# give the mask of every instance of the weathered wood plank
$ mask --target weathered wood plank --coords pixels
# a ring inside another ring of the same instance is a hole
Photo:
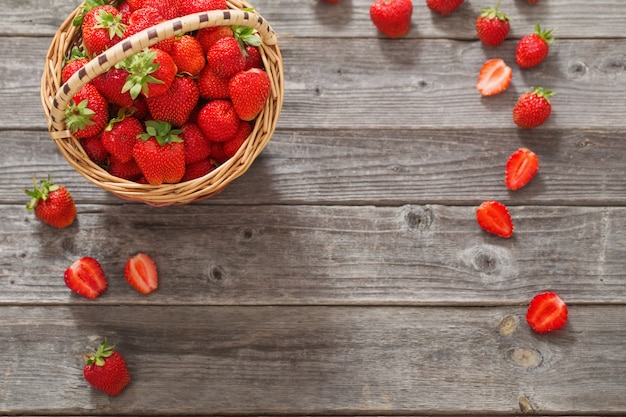
[[[485,49],[476,43],[454,40],[417,40],[413,39],[373,42],[367,39],[346,39],[341,42],[331,39],[301,39],[285,38],[281,43],[285,69],[285,99],[279,122],[282,128],[470,128],[509,128],[516,131],[511,112],[518,96],[532,86],[541,86],[555,91],[553,115],[541,129],[626,127],[621,105],[626,94],[626,85],[623,81],[626,42],[617,43],[606,40],[564,40],[554,45],[552,57],[535,69],[520,71],[513,62],[515,43],[510,40],[497,50]],[[0,129],[47,129],[40,99],[40,80],[49,39],[45,38],[22,38],[0,38],[0,53],[7,63],[0,68]],[[514,68],[513,82],[510,88],[498,96],[482,98],[475,88],[477,74],[484,61],[493,56],[507,57]],[[15,108],[21,108],[21,117],[15,117]]]
[[[111,306],[0,307],[0,333],[4,353],[0,357],[0,413],[65,414],[145,414],[158,415],[189,414],[359,414],[364,410],[373,414],[521,414],[520,401],[538,414],[626,414],[624,387],[626,368],[626,306],[570,306],[569,324],[562,331],[542,336],[532,334],[524,321],[525,307],[459,309],[455,308],[241,307],[211,307]],[[132,382],[119,397],[112,398],[91,389],[83,379],[81,356],[106,336],[117,345],[129,364]]]
[[[482,305],[526,303],[536,293],[546,290],[558,291],[570,303],[625,303],[626,209],[611,207],[552,207],[523,206],[510,208],[517,229],[512,239],[503,239],[483,232],[475,222],[474,207],[405,205],[400,207],[292,206],[203,206],[171,207],[158,210],[142,205],[104,206],[79,206],[78,222],[68,229],[56,230],[38,222],[20,206],[1,206],[3,222],[0,262],[0,304],[116,304],[201,305],[271,304],[392,305]],[[72,294],[63,283],[63,272],[77,258],[91,255],[100,261],[111,283],[106,293],[93,302]],[[149,297],[141,297],[124,282],[123,271],[125,260],[139,251],[153,255],[160,272],[160,289]]]
[[[583,0],[552,0],[530,5],[523,1],[504,3],[502,8],[512,20],[511,38],[519,38],[533,29],[535,23],[540,22],[543,26],[556,29],[555,34],[560,38],[607,38],[626,37],[626,24],[623,17],[626,13],[626,5],[621,0],[595,0],[592,4]],[[337,5],[329,5],[316,0],[259,0],[251,2],[264,17],[268,19],[278,33],[284,36],[315,37],[379,37],[369,18],[370,0],[345,0]],[[0,31],[1,35],[20,35],[53,36],[62,22],[80,2],[79,0],[5,0],[6,6],[0,10],[0,20],[5,23]],[[414,2],[413,25],[408,38],[428,38],[439,37],[470,40],[476,40],[474,21],[482,8],[495,5],[493,1],[467,1],[453,14],[444,18],[431,13],[423,0],[418,0]],[[603,22],[597,25],[589,25],[591,15],[594,22]]]
[[[298,130],[278,129],[267,147],[246,174],[235,181],[221,194],[208,200],[206,204],[375,204],[379,205],[434,204],[474,205],[487,198],[495,198],[512,205],[536,204],[545,205],[626,205],[626,157],[625,130],[610,129],[600,130],[575,129],[559,131],[539,129],[533,132],[512,131],[507,129],[455,130],[436,129],[396,130]],[[26,197],[21,190],[30,186],[32,176],[45,177],[50,174],[59,182],[67,186],[79,203],[121,204],[125,202],[94,185],[78,174],[62,157],[47,132],[4,131],[2,141],[3,151],[0,155],[0,202],[20,205]],[[507,191],[503,183],[505,162],[510,154],[521,145],[534,150],[540,158],[540,171],[531,183],[516,192]]]

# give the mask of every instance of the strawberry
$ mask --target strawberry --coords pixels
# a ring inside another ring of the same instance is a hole
[[[190,181],[194,179],[200,178],[206,175],[214,170],[215,166],[211,160],[207,158],[187,165],[185,170],[185,174],[181,180],[181,182]]]
[[[208,27],[198,30],[195,37],[201,45],[205,54],[206,54],[212,45],[219,39],[225,37],[234,37],[234,32],[230,26],[211,26],[213,27]]]
[[[202,46],[200,43],[194,36],[188,35],[182,35],[174,40],[170,54],[178,69],[179,74],[182,73],[186,75],[194,76],[199,75],[206,63],[205,52],[204,54]]]
[[[228,9],[227,5],[226,0],[179,0],[179,14],[182,16],[195,13],[213,10],[223,10]]]
[[[427,7],[443,16],[447,15],[451,13],[455,10],[462,4],[464,0],[426,0]]]
[[[99,346],[94,354],[86,358],[86,363],[83,369],[84,378],[91,386],[108,394],[108,395],[115,396],[119,395],[128,384],[131,378],[124,358],[118,351],[114,350],[114,346],[109,346],[107,338]]]
[[[93,84],[89,83],[81,88],[73,97],[66,109],[65,115],[67,128],[71,131],[72,135],[77,138],[85,138],[99,135],[105,127],[108,120],[108,104],[105,98],[101,95]]]
[[[271,80],[265,71],[257,68],[253,68],[249,70],[240,72],[231,77],[229,83],[229,94],[237,115],[241,120],[250,121],[256,118],[265,105],[269,97],[271,90]]]
[[[476,211],[476,218],[479,225],[482,229],[488,232],[504,238],[508,238],[512,236],[514,228],[510,214],[506,206],[498,201],[490,200],[482,202]]]
[[[567,306],[559,296],[552,292],[545,292],[535,295],[530,303],[526,316],[526,321],[536,333],[546,333],[560,328],[564,326],[568,317],[568,310]]]
[[[130,73],[124,86],[122,92],[129,91],[132,98],[135,99],[141,94],[147,97],[152,97],[160,95],[168,91],[178,71],[176,65],[169,54],[160,49],[147,48],[142,51],[135,53],[121,62],[118,66],[125,69]]]
[[[549,52],[549,45],[555,40],[552,36],[553,30],[542,30],[538,22],[535,27],[535,32],[524,36],[519,41],[516,48],[516,61],[519,67],[525,69],[533,67],[538,65],[545,60]]]
[[[132,10],[128,1],[127,0],[123,0],[118,4],[117,8],[120,16],[121,22],[128,26],[129,23],[131,13],[132,15]]]
[[[211,158],[214,160],[219,164],[226,162],[229,158],[226,154],[224,150],[224,142],[217,142],[213,144],[211,152]]]
[[[506,14],[499,10],[499,7],[501,0],[498,0],[496,7],[483,9],[477,18],[475,24],[478,38],[481,40],[484,45],[491,46],[498,46],[504,41],[510,30],[510,24],[509,19]]]
[[[498,94],[507,89],[511,82],[512,76],[512,70],[502,59],[494,58],[485,62],[480,70],[476,87],[482,96],[490,96]]]
[[[37,218],[43,222],[55,228],[64,228],[71,225],[74,221],[76,217],[76,207],[73,199],[69,191],[63,186],[55,184],[49,176],[47,180],[41,180],[39,187],[35,177],[33,177],[34,190],[23,190],[31,199],[26,206],[27,210],[33,210]]]
[[[145,7],[133,11],[129,17],[129,22],[124,34],[125,39],[145,29],[149,28],[167,20],[158,10],[152,7]],[[156,49],[160,49],[170,54],[172,46],[175,38],[166,38],[154,44],[151,48]]]
[[[527,3],[534,4],[538,2],[538,0],[537,0],[526,0],[529,2]]]
[[[94,78],[91,82],[98,90],[103,97],[111,104],[123,107],[130,107],[135,103],[129,91],[122,92],[124,86],[129,75],[128,71],[124,69],[115,67],[110,69],[106,72]]]
[[[404,36],[410,31],[413,8],[413,4],[411,0],[375,0],[370,7],[370,19],[375,26],[381,33],[390,38],[399,38]]]
[[[554,93],[550,90],[546,90],[540,88],[535,88],[528,92],[522,94],[519,98],[513,109],[513,120],[518,126],[525,129],[529,129],[537,127],[543,124],[549,117],[551,113],[551,104],[549,97]]]
[[[229,92],[229,79],[217,75],[209,66],[206,66],[199,75],[197,80],[200,96],[206,99],[225,99],[230,97]]]
[[[140,135],[140,140],[137,141],[133,149],[133,157],[141,169],[143,175],[149,184],[158,185],[165,183],[178,183],[184,174],[185,166],[185,161],[184,146],[182,140],[179,136],[181,130],[172,130],[170,124],[166,122],[154,121],[146,121],[146,132]]]
[[[91,299],[95,299],[106,290],[108,285],[105,274],[101,266],[97,260],[91,257],[83,257],[73,262],[66,270],[64,274],[64,282],[70,290],[84,297]]]
[[[89,56],[93,57],[103,52],[120,41],[124,35],[126,27],[121,21],[118,10],[114,7],[110,5],[101,5],[93,8],[85,14],[82,24],[81,29],[83,44]]]
[[[513,190],[518,190],[530,182],[537,172],[539,167],[539,163],[537,155],[527,148],[519,148],[512,154],[507,161],[505,169],[505,184],[508,189]]]
[[[226,157],[230,158],[236,154],[236,153],[243,144],[248,137],[252,131],[252,123],[243,121],[240,125],[239,129],[234,137],[228,141],[223,143],[223,151]]]
[[[63,83],[67,82],[71,76],[89,62],[88,56],[77,47],[75,45],[72,49],[70,58],[66,60],[66,62],[62,70],[61,79]]]
[[[175,127],[179,127],[186,123],[199,98],[199,90],[195,80],[189,77],[176,77],[171,84],[170,89],[163,94],[156,96],[146,98],[148,108],[153,119],[167,122]]]
[[[182,127],[180,136],[183,140],[185,153],[185,164],[188,165],[199,161],[203,159],[207,159],[211,153],[211,143],[196,124],[188,123]]]
[[[131,116],[127,116],[123,111],[116,118],[112,118],[107,126],[104,130],[101,136],[103,145],[109,153],[121,162],[125,163],[129,161],[133,158],[133,149],[138,137],[144,130],[142,123],[136,118]]]
[[[224,37],[217,40],[209,49],[206,55],[207,63],[218,76],[228,78],[241,71],[245,68],[246,62],[246,58],[237,40],[233,37]]]
[[[118,160],[115,156],[110,156],[109,161],[108,172],[112,175],[117,177],[131,181],[135,181],[139,179],[142,175],[141,169],[135,160],[131,159],[126,162],[122,162]]]
[[[158,277],[156,265],[152,258],[148,255],[144,253],[138,253],[128,259],[125,265],[124,274],[126,281],[134,288],[142,294],[147,294],[158,288]]]
[[[178,11],[178,0],[127,0],[128,5],[132,11],[148,7],[156,9],[166,20],[170,20],[179,17]]]
[[[253,68],[258,68],[263,69],[264,66],[260,52],[258,47],[253,45],[245,45],[246,64],[243,70],[247,70]]]
[[[237,115],[233,104],[227,100],[213,100],[203,106],[198,115],[197,123],[204,134],[209,140],[219,142],[224,142],[229,140],[235,136],[241,122]]]
[[[90,160],[99,165],[104,165],[110,155],[107,149],[102,145],[101,135],[80,139],[80,143]]]

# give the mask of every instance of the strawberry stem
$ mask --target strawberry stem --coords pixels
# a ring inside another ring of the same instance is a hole
[[[145,122],[146,130],[144,133],[139,134],[137,138],[145,142],[151,138],[155,138],[158,144],[162,146],[168,144],[179,142],[183,142],[183,139],[179,136],[183,131],[179,129],[173,129],[170,123],[163,121],[151,120]]]

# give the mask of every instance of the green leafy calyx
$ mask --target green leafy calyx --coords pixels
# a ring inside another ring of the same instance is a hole
[[[145,142],[151,138],[154,138],[160,146],[178,142],[183,142],[183,139],[179,136],[183,131],[179,129],[173,129],[169,122],[155,120],[145,121],[146,131],[138,135],[138,139],[139,139]]]
[[[97,366],[104,366],[105,362],[105,359],[113,355],[114,351],[114,346],[109,346],[107,338],[105,337],[103,342],[98,347],[95,353],[86,359],[86,364],[89,365],[95,364]]]
[[[33,190],[23,190],[31,199],[26,206],[27,210],[34,210],[40,200],[47,200],[50,193],[59,189],[59,185],[53,184],[51,177],[49,176],[47,180],[42,180],[38,187],[36,177],[33,177],[33,183],[34,187]]]
[[[547,43],[550,44],[554,41],[553,33],[553,29],[547,30],[542,30],[539,23],[538,22],[535,26],[535,32],[533,32],[537,35]]]
[[[87,107],[89,100],[85,99],[77,104],[72,101],[67,107],[65,112],[66,118],[66,126],[73,133],[79,130],[85,129],[85,128],[95,123],[92,120],[95,114],[93,110]]]
[[[142,51],[136,53],[117,64],[115,68],[122,68],[129,72],[128,76],[121,92],[124,93],[129,91],[132,98],[135,99],[142,93],[147,97],[149,90],[149,83],[158,84],[163,84],[164,82],[150,75],[159,69],[161,63],[155,62],[156,56],[156,52],[147,48]]]

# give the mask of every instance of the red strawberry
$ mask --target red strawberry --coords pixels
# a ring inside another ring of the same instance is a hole
[[[206,56],[208,64],[218,76],[228,78],[241,71],[245,68],[246,58],[242,51],[238,41],[233,37],[224,37],[217,40],[210,48]]]
[[[183,140],[185,152],[185,161],[186,165],[192,164],[201,160],[208,158],[211,153],[211,143],[196,124],[188,123],[182,127],[180,136]]]
[[[62,70],[61,79],[63,83],[67,82],[71,76],[89,62],[88,56],[80,50],[75,45],[72,49],[71,56],[66,62]]]
[[[235,136],[241,122],[237,115],[233,104],[227,100],[213,100],[206,104],[199,112],[197,123],[202,131],[209,140],[219,142],[224,142],[229,140]]]
[[[185,159],[184,146],[182,140],[178,135],[181,130],[172,130],[170,124],[166,122],[154,121],[146,121],[146,132],[142,134],[136,143],[133,150],[133,156],[148,183],[154,185],[159,185],[165,183],[178,183],[184,174],[185,168]]]
[[[213,27],[208,27],[198,30],[196,34],[196,38],[201,45],[205,54],[209,51],[210,47],[219,39],[225,37],[234,37],[234,32],[230,26],[211,26]]]
[[[97,349],[95,353],[87,358],[83,371],[84,377],[87,382],[95,388],[113,396],[118,396],[128,384],[131,378],[124,358],[118,351],[114,350],[114,347],[108,345],[108,340],[105,338],[103,342]]]
[[[455,10],[462,4],[464,0],[426,0],[426,3],[429,8],[443,16],[447,15],[451,13]]]
[[[243,70],[247,70],[253,68],[258,68],[263,69],[264,65],[263,64],[262,58],[258,47],[253,45],[246,45],[245,49],[246,55],[246,64]]]
[[[217,99],[225,99],[229,98],[229,79],[216,75],[209,66],[205,66],[201,73],[199,75],[197,81],[200,95],[202,98],[214,100]]]
[[[550,90],[545,90],[541,88],[536,88],[528,92],[522,94],[519,98],[513,109],[513,120],[518,126],[525,129],[529,129],[537,127],[543,124],[549,117],[551,113],[551,104],[549,98],[554,93]]]
[[[101,135],[98,136],[80,139],[80,143],[90,160],[99,165],[103,165],[109,157],[109,153],[102,143]]]
[[[121,162],[125,163],[129,161],[133,158],[133,149],[138,139],[137,138],[144,130],[142,123],[137,118],[130,116],[127,117],[122,111],[122,114],[116,118],[111,119],[108,125],[104,130],[101,136],[103,145],[109,152],[112,155]]]
[[[178,0],[127,0],[132,11],[136,11],[136,10],[149,7],[155,9],[167,20],[173,19],[179,17],[178,12]]]
[[[98,55],[120,41],[124,35],[126,26],[121,22],[121,18],[117,9],[110,5],[101,5],[93,8],[85,14],[82,24],[81,29],[83,43],[88,54],[92,57]]]
[[[521,38],[516,47],[516,61],[520,68],[530,68],[538,65],[545,60],[549,52],[549,45],[555,40],[552,36],[553,29],[545,31],[541,29],[540,25],[537,23],[535,27],[535,32]]]
[[[128,162],[123,162],[119,161],[115,156],[111,156],[109,160],[108,172],[112,175],[117,177],[131,181],[137,181],[142,175],[141,169],[135,160],[131,158]]]
[[[534,4],[538,2],[538,0],[527,0],[528,2],[529,3]]]
[[[153,119],[167,122],[176,127],[179,127],[186,123],[199,98],[199,90],[195,80],[189,77],[176,77],[171,84],[170,89],[166,92],[157,96],[147,97],[146,100],[150,113]]]
[[[236,153],[243,144],[248,137],[252,131],[252,123],[243,121],[240,125],[239,129],[234,137],[228,141],[223,143],[223,151],[226,157],[230,158],[236,154]]]
[[[504,41],[510,30],[510,23],[506,14],[499,10],[500,0],[498,2],[495,8],[487,8],[482,10],[475,23],[478,38],[487,46],[498,46]]]
[[[530,182],[537,172],[539,167],[539,163],[537,155],[527,148],[519,148],[508,158],[505,169],[505,184],[508,189],[513,190],[518,190]]]
[[[205,52],[204,54],[202,46],[196,38],[190,35],[182,35],[174,40],[170,54],[178,69],[178,72],[188,75],[194,76],[199,75],[206,63]]]
[[[228,7],[225,0],[179,0],[179,14],[182,16],[195,13],[213,10],[223,10],[228,9]]]
[[[130,74],[121,92],[129,91],[132,98],[135,99],[142,93],[145,97],[152,97],[160,95],[168,91],[178,71],[176,65],[169,54],[160,49],[148,48],[127,57],[120,65],[120,67],[126,69]]]
[[[504,238],[508,238],[512,236],[514,228],[510,214],[506,206],[498,201],[490,200],[482,202],[476,211],[476,218],[480,227],[486,231]]]
[[[70,290],[80,295],[90,299],[95,299],[107,289],[107,282],[104,271],[98,261],[91,257],[82,257],[71,264],[66,270],[64,274],[64,281]]]
[[[148,255],[144,253],[138,253],[128,259],[125,265],[124,274],[126,281],[134,288],[142,294],[147,294],[158,288],[158,277],[156,265],[152,258]]]
[[[152,7],[144,7],[133,11],[129,17],[129,23],[125,31],[124,36],[125,39],[145,29],[149,28],[167,20],[158,10]],[[170,54],[174,38],[167,38],[158,42],[150,48],[162,50]]]
[[[71,131],[73,136],[80,139],[99,135],[105,127],[108,120],[108,104],[106,100],[92,84],[88,83],[81,88],[73,97],[66,109],[65,115],[67,128]]]
[[[381,33],[390,38],[399,38],[404,36],[410,31],[413,7],[412,0],[375,0],[370,7],[370,18],[372,22]]]
[[[125,69],[113,67],[106,72],[96,77],[92,80],[92,84],[96,87],[102,96],[111,104],[123,107],[129,107],[134,104],[134,100],[131,96],[129,91],[122,92],[124,86],[130,73]]]
[[[211,158],[217,162],[219,164],[226,162],[229,158],[225,153],[224,148],[224,142],[215,142],[217,143],[213,144],[211,154]]]
[[[533,330],[538,333],[546,333],[560,328],[564,326],[568,317],[568,310],[567,306],[559,296],[552,292],[543,292],[535,296],[532,300],[527,311],[526,320]]]
[[[510,84],[512,77],[512,70],[502,59],[494,58],[485,62],[480,70],[476,87],[482,96],[490,96],[498,94],[507,89]]]
[[[257,68],[253,68],[236,74],[229,80],[229,94],[237,115],[241,120],[250,121],[256,118],[265,105],[271,92],[271,80],[265,71]]]
[[[132,12],[130,5],[128,1],[125,0],[120,3],[119,3],[117,7],[121,20],[125,25],[129,25],[129,19]]]
[[[23,190],[31,199],[27,204],[26,209],[34,211],[36,217],[43,222],[55,228],[64,228],[71,225],[74,221],[76,217],[76,207],[73,199],[70,193],[64,186],[58,185],[53,183],[50,177],[46,180],[42,180],[39,187],[35,178],[33,177],[34,190]]]
[[[207,158],[193,163],[186,166],[185,174],[180,182],[190,181],[194,179],[200,178],[206,175],[214,170],[215,166],[211,160]]]

